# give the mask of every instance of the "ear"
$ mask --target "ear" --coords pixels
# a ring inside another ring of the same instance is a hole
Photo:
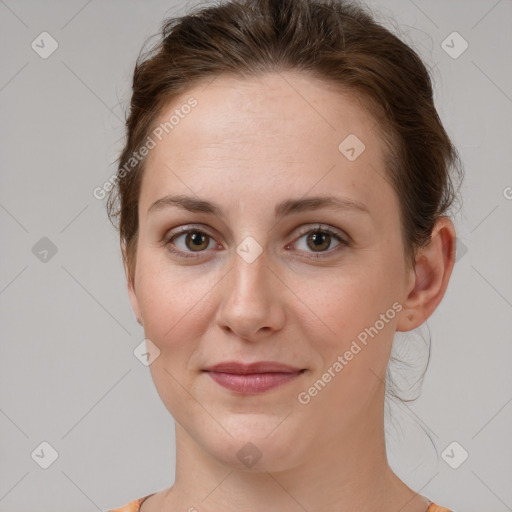
[[[134,312],[137,320],[142,326],[142,320],[139,303],[136,294],[135,289],[135,285],[134,281],[135,275],[131,280],[126,260],[123,252],[123,262],[125,273],[127,280],[127,285],[128,293],[132,309]]]
[[[403,309],[398,317],[397,326],[397,331],[409,331],[419,326],[431,316],[445,294],[455,261],[455,244],[456,238],[455,229],[450,219],[443,216],[436,221],[429,244],[418,250],[414,270],[412,275],[407,297],[403,305]]]

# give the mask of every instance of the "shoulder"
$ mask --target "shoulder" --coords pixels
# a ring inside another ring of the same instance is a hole
[[[432,502],[429,507],[427,511],[428,512],[454,512],[449,509],[438,505]]]
[[[154,494],[150,494],[150,495],[134,500],[119,508],[109,510],[108,512],[139,512],[140,509],[143,502]],[[431,503],[427,511],[428,512],[454,512],[449,509],[438,505],[432,502]]]
[[[131,501],[125,505],[119,508],[109,510],[109,511],[106,512],[139,512],[140,509],[143,502],[151,496],[154,494],[150,494],[141,498]]]

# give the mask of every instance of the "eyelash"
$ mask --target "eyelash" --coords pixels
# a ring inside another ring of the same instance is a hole
[[[179,257],[192,258],[200,257],[206,250],[194,252],[178,250],[174,248],[173,241],[179,236],[190,233],[198,233],[203,234],[211,239],[215,239],[205,231],[199,228],[189,227],[180,229],[176,232],[172,233],[164,240],[164,244],[170,252],[179,256]],[[305,235],[314,233],[327,234],[336,239],[340,244],[335,247],[345,246],[347,247],[351,245],[350,242],[340,236],[340,234],[326,226],[319,225],[314,228],[300,233],[297,241]],[[312,256],[308,256],[308,258],[317,259],[330,256],[336,249],[336,248],[330,250],[317,252],[319,253],[311,252]]]

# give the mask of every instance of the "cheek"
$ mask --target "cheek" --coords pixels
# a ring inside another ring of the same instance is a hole
[[[303,325],[303,329],[309,329],[307,336],[311,343],[311,347],[318,359],[314,372],[306,384],[306,393],[309,389],[313,396],[319,415],[325,414],[325,409],[330,408],[344,418],[354,417],[383,389],[395,328],[396,309],[384,296],[376,297],[376,290],[371,286],[363,286],[361,282],[353,282],[353,286],[349,286],[350,281],[344,281],[342,291],[330,295],[330,300],[323,300],[322,319],[329,328],[316,329]]]
[[[332,387],[340,386],[358,396],[363,395],[378,382],[376,375],[382,376],[387,365],[394,335],[397,315],[402,306],[396,301],[397,295],[392,280],[392,273],[385,273],[385,263],[375,256],[371,261],[362,258],[359,264],[330,270],[328,279],[306,279],[302,277],[296,284],[297,294],[308,307],[301,307],[301,314],[296,310],[293,318],[300,319],[300,327],[309,341],[312,349],[319,356],[317,377],[330,368],[332,373],[344,377],[334,379],[337,383]],[[338,357],[343,358],[341,371],[339,365],[334,367]],[[348,400],[344,390],[339,396],[342,401]]]
[[[193,391],[195,374],[192,370],[197,367],[197,356],[199,341],[204,338],[212,308],[209,292],[217,281],[206,275],[192,277],[188,267],[188,273],[169,263],[152,264],[146,256],[145,266],[141,265],[145,270],[139,273],[137,291],[143,317],[145,336],[157,346],[160,354],[149,367],[155,387],[162,401],[171,413],[180,416],[180,412],[190,407],[190,396],[185,390]]]
[[[321,325],[326,339],[332,338],[338,342],[353,336],[379,319],[380,314],[390,309],[398,296],[390,273],[386,273],[384,265],[361,262],[360,264],[332,269],[323,277],[314,276],[310,279],[302,276],[295,283],[296,294],[308,308],[308,322],[304,321],[304,328],[310,325],[318,329]]]
[[[145,335],[154,342],[163,353],[171,351],[175,354],[193,350],[194,340],[198,340],[205,331],[210,310],[212,306],[209,293],[214,287],[218,280],[207,273],[194,275],[195,271],[192,267],[180,268],[167,261],[163,257],[153,258],[152,262],[148,256],[142,256],[139,267],[143,269],[138,275],[137,284],[137,295],[144,320]]]

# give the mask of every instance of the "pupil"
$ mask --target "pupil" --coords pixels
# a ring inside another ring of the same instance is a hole
[[[313,237],[313,241],[314,245],[315,248],[319,248],[323,245],[325,245],[325,241],[326,239],[329,235],[324,234],[320,233],[313,233],[311,236]]]
[[[192,239],[194,246],[199,247],[204,243],[204,238],[205,238],[203,234],[196,232],[190,235]]]

